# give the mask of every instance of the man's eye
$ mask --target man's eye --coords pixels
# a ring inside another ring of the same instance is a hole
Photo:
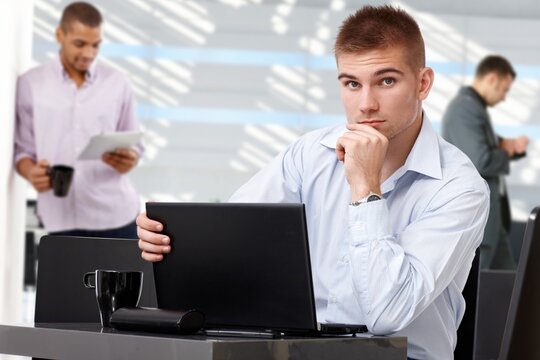
[[[348,81],[346,84],[347,87],[351,89],[355,89],[359,87],[359,84],[357,82],[353,81]]]
[[[384,78],[382,81],[382,85],[386,86],[390,86],[394,84],[395,82],[396,81],[392,78]]]

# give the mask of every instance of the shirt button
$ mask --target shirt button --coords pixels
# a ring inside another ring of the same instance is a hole
[[[342,258],[342,262],[346,264],[349,264],[350,260],[349,261],[349,257],[350,256],[346,255]]]
[[[331,295],[329,301],[330,299],[330,303],[337,303],[337,297],[333,295]]]

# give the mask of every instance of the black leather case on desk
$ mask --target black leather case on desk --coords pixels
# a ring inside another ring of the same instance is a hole
[[[111,327],[122,330],[142,331],[166,333],[187,334],[194,334],[203,328],[205,321],[203,313],[197,310],[189,310],[185,311],[175,310],[168,310],[153,308],[124,307],[117,310],[111,315]]]

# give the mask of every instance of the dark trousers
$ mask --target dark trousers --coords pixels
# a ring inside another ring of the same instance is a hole
[[[134,221],[124,226],[119,228],[103,230],[84,230],[76,229],[72,230],[55,232],[51,232],[50,235],[72,236],[93,237],[116,238],[138,239],[137,230],[135,221]]]

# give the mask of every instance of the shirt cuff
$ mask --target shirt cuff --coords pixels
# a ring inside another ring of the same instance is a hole
[[[18,162],[23,159],[25,158],[29,158],[35,161],[36,161],[36,157],[30,154],[24,153],[20,153],[14,156],[14,161],[13,163],[16,169],[16,167]]]
[[[376,240],[390,238],[392,237],[392,230],[389,219],[389,213],[386,200],[382,198],[381,200],[373,201],[362,204],[358,206],[349,205],[349,229],[351,237],[351,242],[353,246],[361,245]]]

